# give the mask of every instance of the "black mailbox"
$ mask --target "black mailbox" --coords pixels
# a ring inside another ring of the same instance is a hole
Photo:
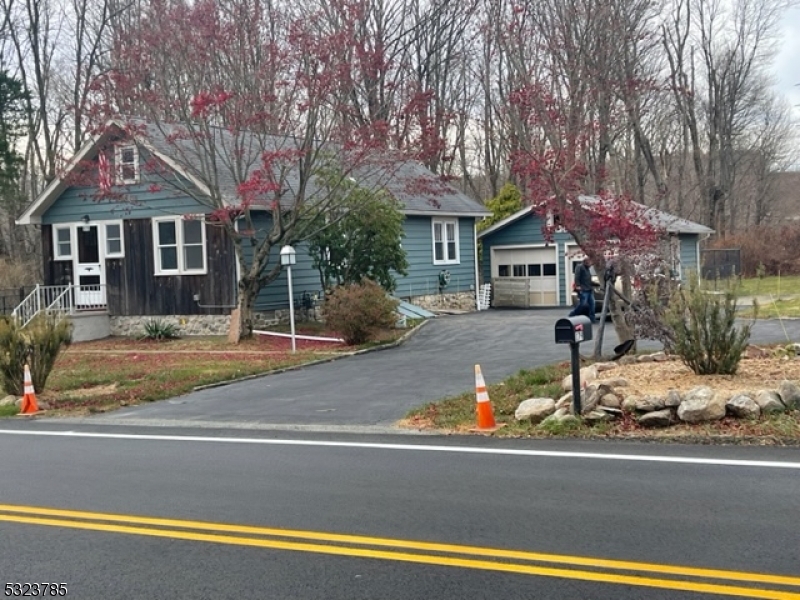
[[[578,344],[582,342],[592,340],[592,322],[587,316],[573,316],[559,319],[555,325],[555,343],[563,343]]]

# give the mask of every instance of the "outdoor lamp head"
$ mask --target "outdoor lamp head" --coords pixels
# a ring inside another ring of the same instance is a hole
[[[281,249],[280,253],[281,265],[284,266],[290,266],[296,264],[296,253],[294,248],[290,245],[284,245]]]
[[[89,231],[89,224],[90,218],[88,215],[84,215],[81,220],[82,220],[83,224],[82,229],[85,233]]]

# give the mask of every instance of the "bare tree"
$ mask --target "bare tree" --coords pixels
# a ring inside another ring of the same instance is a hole
[[[701,195],[698,199],[704,208],[701,221],[723,235],[729,226],[728,213],[736,181],[736,160],[741,154],[741,145],[753,137],[746,135],[759,127],[754,108],[765,95],[765,70],[771,57],[778,20],[787,5],[783,0],[738,0],[728,3],[717,0],[676,0],[671,11],[672,16],[663,27],[663,42],[670,68],[670,81],[676,107],[689,137],[694,175],[700,187]]]

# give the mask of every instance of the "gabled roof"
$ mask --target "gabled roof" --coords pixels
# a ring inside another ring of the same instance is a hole
[[[654,228],[663,230],[669,233],[706,235],[713,233],[714,230],[703,225],[665,212],[660,210],[635,203],[644,210],[644,214]],[[483,231],[479,232],[478,237],[480,239],[500,230],[529,215],[535,214],[534,207],[527,206]],[[590,206],[594,203],[599,202],[599,198],[592,196],[580,196],[579,200],[582,205]]]
[[[378,158],[355,169],[352,175],[360,185],[384,189],[400,202],[406,215],[484,217],[491,214],[482,204],[457,190],[419,163],[408,159],[391,161]],[[204,158],[198,154],[195,145],[181,136],[182,126],[158,125],[144,121],[134,121],[135,126],[143,133],[134,135],[136,142],[196,186],[201,193],[210,194],[200,175]],[[241,156],[248,176],[261,167],[260,154],[266,148],[278,151],[295,141],[291,137],[244,135],[236,139],[222,128],[214,130],[218,158],[224,164],[234,152]],[[42,216],[69,186],[64,177],[57,177],[16,220],[18,224],[40,223]],[[102,134],[91,138],[70,161],[66,173],[72,173],[82,162],[96,158],[99,148],[111,138],[114,126],[124,131],[125,125],[118,121],[110,121]],[[238,204],[237,183],[228,169],[222,168],[217,171],[220,191],[224,201],[230,205]],[[295,190],[299,187],[300,180],[297,168],[289,168],[285,176],[288,187]],[[306,193],[311,199],[319,190],[312,181],[307,184]]]

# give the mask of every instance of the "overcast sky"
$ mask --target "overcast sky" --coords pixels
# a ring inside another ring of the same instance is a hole
[[[776,89],[785,96],[794,107],[794,117],[800,119],[800,79],[800,8],[793,8],[786,11],[783,20],[783,32],[779,44],[779,52],[775,61]]]

